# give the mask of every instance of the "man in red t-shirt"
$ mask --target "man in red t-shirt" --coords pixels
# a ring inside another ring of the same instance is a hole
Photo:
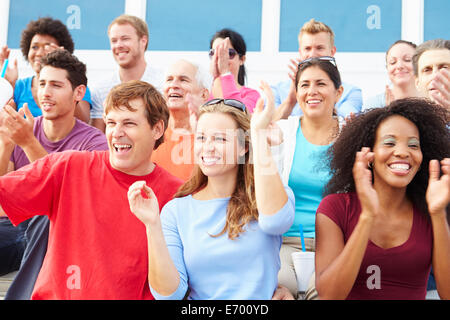
[[[15,225],[37,214],[49,216],[50,228],[48,251],[34,288],[32,299],[152,299],[147,280],[148,260],[145,228],[130,211],[127,196],[128,187],[137,180],[144,180],[154,190],[161,208],[170,200],[182,182],[150,161],[152,152],[162,142],[169,115],[165,100],[152,85],[140,81],[132,81],[114,87],[107,98],[104,118],[109,151],[70,151],[49,155],[0,178],[0,212],[4,211]]]

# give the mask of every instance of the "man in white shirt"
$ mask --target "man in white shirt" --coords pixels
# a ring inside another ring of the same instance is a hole
[[[108,35],[113,56],[119,67],[117,71],[107,77],[93,87],[92,94],[91,124],[104,132],[105,126],[103,119],[103,103],[107,95],[112,88],[117,85],[132,80],[141,80],[150,83],[157,89],[161,91],[163,80],[163,75],[162,71],[151,67],[145,60],[145,52],[148,46],[149,34],[146,22],[138,17],[124,14],[114,19],[108,27]]]

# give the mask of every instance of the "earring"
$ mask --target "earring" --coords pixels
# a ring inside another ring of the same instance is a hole
[[[373,169],[373,162],[369,162],[368,164],[368,168],[371,169]]]

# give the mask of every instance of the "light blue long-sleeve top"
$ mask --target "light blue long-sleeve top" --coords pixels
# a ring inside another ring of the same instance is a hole
[[[277,277],[280,266],[279,252],[282,241],[282,234],[288,230],[293,223],[295,203],[294,196],[290,188],[286,187],[288,200],[282,209],[274,215],[270,216],[259,213],[259,220],[251,222],[245,226],[245,231],[233,240],[229,239],[228,232],[218,237],[211,237],[220,233],[225,226],[227,206],[230,198],[225,198],[209,200],[196,200],[190,195],[172,200],[166,204],[161,213],[161,219],[164,236],[172,259],[180,276],[180,282],[176,291],[170,296],[161,296],[150,286],[151,291],[156,299],[182,299],[190,287],[189,299],[245,300],[249,299],[262,300],[271,298],[277,286]]]

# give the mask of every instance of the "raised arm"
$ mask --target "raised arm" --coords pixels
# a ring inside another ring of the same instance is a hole
[[[287,96],[279,105],[276,109],[273,115],[273,121],[277,121],[281,119],[286,119],[289,117],[297,103],[295,83],[295,79],[298,67],[299,59],[291,59],[289,67],[290,71],[288,75],[291,81],[289,91]]]
[[[450,231],[448,222],[446,209],[450,202],[450,158],[445,158],[440,163],[436,160],[431,160],[429,166],[430,174],[426,197],[432,224],[433,236],[433,251],[432,258],[433,270],[436,281],[437,288],[440,298],[446,300],[450,299]],[[442,176],[439,174],[442,169]]]
[[[367,167],[367,163],[372,160],[373,154],[369,152],[369,148],[363,148],[362,151],[357,153],[353,170],[354,179],[359,199],[361,203],[362,211],[356,226],[347,242],[344,245],[344,237],[341,228],[334,222],[324,214],[318,212],[316,219],[316,286],[320,299],[346,299],[352,288],[357,277],[367,246],[374,218],[378,212],[379,208],[378,197],[372,186],[371,172]]]
[[[288,198],[281,179],[279,175],[277,167],[272,155],[268,140],[270,128],[269,126],[272,120],[273,114],[275,109],[272,91],[267,83],[262,82],[261,89],[265,92],[267,99],[267,105],[264,109],[264,103],[263,98],[259,99],[251,119],[251,133],[253,153],[255,187],[256,201],[259,212],[268,215],[272,215],[278,212],[286,203]]]
[[[23,108],[17,111],[10,105],[6,105],[4,109],[6,116],[5,125],[10,134],[8,135],[12,141],[23,149],[29,161],[32,162],[45,156],[49,153],[42,146],[34,135],[33,129],[34,123],[34,118],[28,108],[28,104],[24,104]]]
[[[430,94],[432,99],[437,103],[446,108],[450,111],[450,71],[442,67],[436,75],[431,84],[438,90],[432,90]]]
[[[146,186],[145,181],[138,181],[130,186],[128,193],[128,197],[130,208],[137,218],[145,225],[148,242],[148,258],[149,262],[148,279],[151,286],[157,293],[163,296],[170,296],[177,290],[180,280],[179,274],[172,260],[164,238],[159,212],[158,200],[150,187]]]

